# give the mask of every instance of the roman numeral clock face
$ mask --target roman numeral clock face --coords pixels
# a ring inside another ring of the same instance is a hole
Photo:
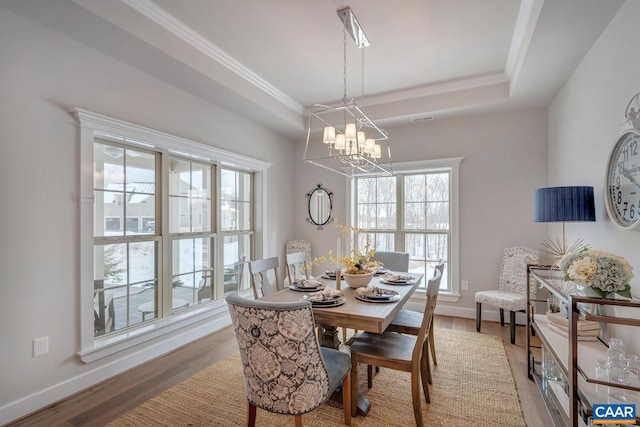
[[[606,181],[607,186],[606,207],[609,215],[616,225],[624,229],[634,229],[640,225],[640,133],[634,130],[625,133],[616,143],[609,159]]]

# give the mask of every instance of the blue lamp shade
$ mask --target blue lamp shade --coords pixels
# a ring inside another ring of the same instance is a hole
[[[593,187],[585,186],[564,186],[558,187],[539,188],[535,191],[534,208],[534,222],[567,222],[596,221],[594,199]]]

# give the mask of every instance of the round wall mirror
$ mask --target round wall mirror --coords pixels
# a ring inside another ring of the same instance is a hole
[[[332,220],[331,216],[332,210],[332,192],[329,191],[318,184],[317,188],[306,194],[308,205],[308,212],[309,216],[308,221],[315,225],[320,229]]]

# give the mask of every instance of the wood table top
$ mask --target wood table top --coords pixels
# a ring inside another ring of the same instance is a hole
[[[379,276],[374,276],[369,285],[396,291],[399,295],[399,300],[395,302],[376,302],[376,303],[361,301],[355,298],[356,294],[355,289],[350,288],[345,281],[341,279],[341,290],[346,300],[345,304],[335,307],[324,308],[314,307],[313,312],[316,323],[328,326],[342,327],[377,333],[382,333],[400,310],[408,301],[410,297],[420,284],[423,277],[422,274],[402,272],[403,276],[410,276],[416,279],[413,284],[401,285],[393,285],[381,283]],[[262,300],[269,301],[294,302],[303,299],[303,295],[310,295],[310,293],[294,291],[288,288],[262,298]],[[335,287],[335,280],[326,279],[321,277],[315,279],[322,281],[326,286]]]

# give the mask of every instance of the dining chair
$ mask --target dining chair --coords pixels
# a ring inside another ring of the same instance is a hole
[[[401,309],[386,329],[386,331],[402,333],[412,335],[418,335],[423,318],[423,313],[406,309]],[[429,354],[427,348],[430,352],[431,358],[434,364],[437,365],[433,327],[429,331],[428,339],[426,341],[425,356],[429,362]],[[434,273],[434,278],[439,274],[438,285],[441,281],[445,263],[441,261],[435,266]],[[427,376],[429,384],[432,383],[430,366],[427,364],[428,369]],[[438,293],[434,297],[434,308],[437,301]],[[433,323],[433,317],[430,322]],[[432,317],[435,315],[432,312]],[[372,376],[369,373],[369,378]],[[371,383],[371,378],[368,382]]]
[[[287,273],[288,283],[293,284],[298,278],[302,277],[309,280],[309,273],[307,267],[308,256],[306,252],[298,252],[286,254]]]
[[[426,402],[430,404],[427,376],[428,361],[424,350],[429,332],[432,326],[432,313],[435,308],[436,298],[439,289],[441,276],[438,271],[435,276],[429,279],[427,287],[425,310],[418,336],[413,336],[386,331],[380,334],[365,332],[357,334],[353,339],[350,347],[351,359],[351,403],[352,415],[355,415],[357,396],[358,363],[378,366],[411,373],[411,388],[412,400],[416,425],[422,427],[423,423],[421,408],[420,386],[421,382]]]
[[[197,297],[198,303],[201,303],[203,299],[213,299],[213,292],[212,283],[213,269],[208,268],[203,270],[200,281],[198,286]]]
[[[271,294],[281,289],[278,279],[278,273],[279,261],[278,257],[265,258],[267,259],[249,261],[249,269],[251,276],[251,283],[255,299],[259,299],[263,297]],[[273,271],[273,277],[269,278],[269,271]]]
[[[409,253],[405,252],[396,252],[376,251],[371,259],[373,261],[377,261],[383,264],[384,268],[394,271],[401,272],[408,272],[409,268]]]
[[[302,426],[302,415],[315,409],[324,403],[336,389],[342,386],[342,398],[345,425],[350,425],[352,413],[351,404],[351,362],[348,353],[320,346],[314,331],[315,326],[311,305],[306,301],[288,303],[259,301],[242,298],[235,291],[226,297],[243,365],[245,395],[248,402],[248,426],[255,426],[257,407],[274,413],[294,415],[296,426]]]
[[[475,293],[476,309],[476,326],[477,332],[481,332],[481,320],[482,304],[489,304],[499,308],[501,326],[504,326],[504,310],[510,310],[510,338],[511,344],[515,344],[515,332],[516,328],[515,321],[517,311],[525,312],[527,301],[527,264],[538,263],[540,256],[539,250],[521,246],[505,248],[503,255],[498,290],[479,291]],[[535,300],[536,287],[532,286],[532,296]]]

